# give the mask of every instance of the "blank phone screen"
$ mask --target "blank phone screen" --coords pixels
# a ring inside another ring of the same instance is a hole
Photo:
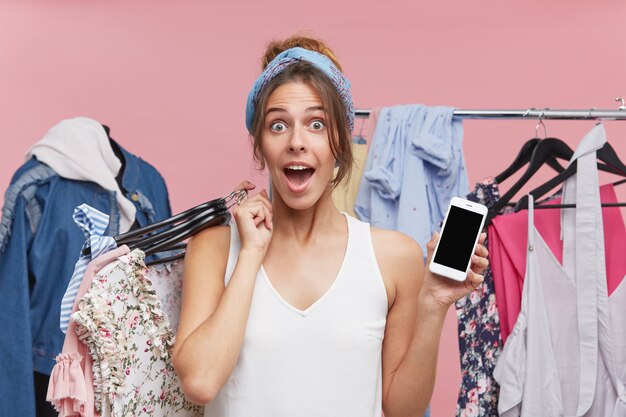
[[[441,237],[434,262],[461,271],[465,271],[471,256],[473,252],[475,240],[479,230],[482,220],[483,215],[454,206],[451,206]]]

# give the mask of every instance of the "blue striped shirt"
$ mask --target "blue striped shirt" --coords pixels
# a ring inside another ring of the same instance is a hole
[[[60,327],[63,333],[66,333],[73,306],[85,271],[90,261],[111,250],[118,247],[114,238],[109,236],[104,236],[104,234],[109,222],[109,216],[86,204],[82,204],[75,208],[73,215],[74,222],[81,228],[86,238],[78,260],[75,265],[74,271],[61,302],[60,323]],[[83,253],[86,248],[90,248],[90,253],[86,255]]]

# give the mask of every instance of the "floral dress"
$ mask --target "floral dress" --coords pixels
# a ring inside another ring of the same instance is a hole
[[[158,264],[149,267],[146,273],[148,280],[152,282],[152,287],[155,291],[161,303],[161,309],[169,321],[169,325],[173,332],[176,333],[179,321],[182,299],[182,285],[183,263],[182,259],[163,264]]]
[[[479,288],[457,302],[455,306],[458,320],[458,331],[462,378],[456,412],[457,417],[498,416],[497,407],[498,403],[499,387],[493,376],[493,371],[502,349],[502,342],[500,334],[500,326],[493,280],[490,266],[484,271],[484,282]],[[467,196],[468,199],[485,205],[490,209],[499,199],[499,193],[498,184],[490,177],[477,184],[474,191]]]
[[[125,417],[156,416],[166,417],[173,416],[194,417],[203,415],[203,408],[186,401],[172,363],[171,349],[174,342],[174,333],[163,309],[161,300],[148,276],[144,261],[144,252],[134,250],[101,270],[93,280],[89,291],[79,302],[78,311],[71,316],[77,323],[76,331],[79,337],[88,347],[93,360],[93,369],[96,407],[102,416]]]

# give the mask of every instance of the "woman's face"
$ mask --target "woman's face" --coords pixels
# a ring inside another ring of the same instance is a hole
[[[290,82],[277,87],[270,95],[267,103],[262,136],[261,147],[274,187],[286,204],[293,209],[304,209],[312,207],[319,199],[325,191],[330,190],[330,182],[333,178],[335,161],[329,142],[327,117],[320,99],[315,89],[308,84],[297,82]]]

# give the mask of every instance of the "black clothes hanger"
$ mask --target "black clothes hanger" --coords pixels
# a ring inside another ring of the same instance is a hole
[[[126,244],[145,238],[147,235],[160,229],[164,229],[177,223],[188,219],[198,214],[212,211],[226,204],[230,201],[228,197],[208,201],[171,217],[144,227],[140,229],[135,230],[116,236],[115,239],[118,245]]]
[[[175,225],[164,231],[157,233],[146,235],[139,239],[134,239],[133,241],[124,243],[132,250],[135,249],[140,249],[145,252],[148,248],[161,243],[189,230],[195,230],[196,225],[200,222],[209,217],[218,215],[228,210],[226,204],[221,204],[207,211],[198,213],[194,216],[180,223]]]
[[[487,224],[489,224],[494,217],[498,215],[501,211],[528,181],[548,160],[552,160],[558,158],[569,161],[575,152],[564,142],[557,138],[546,138],[536,144],[532,152],[529,163],[522,177],[489,209],[487,217]]]
[[[626,177],[626,167],[619,158],[613,147],[607,141],[596,153],[598,160],[604,162],[604,164],[598,163],[598,169],[621,176]],[[557,186],[563,183],[577,172],[577,161],[573,161],[573,163],[565,170],[545,183],[530,192],[536,200]],[[528,208],[528,196],[523,196],[515,206],[514,211],[517,211]],[[541,206],[547,208],[560,208],[575,207],[575,205],[568,204],[562,205],[560,204],[556,205],[552,204],[547,206]],[[624,206],[626,203],[607,203],[601,205],[605,207],[616,206]],[[625,181],[621,180],[613,184],[618,185]]]
[[[536,137],[527,141],[522,147],[511,165],[494,178],[499,185],[529,162],[536,146],[540,143],[541,139]],[[547,160],[547,164],[558,172],[562,172],[565,168],[557,162],[556,158],[552,157]]]
[[[170,262],[184,257],[186,253],[186,245],[183,241],[192,236],[209,227],[228,224],[231,218],[230,212],[227,209],[207,216],[202,216],[202,218],[194,222],[193,226],[181,231],[178,233],[160,241],[148,248],[144,248],[144,253],[146,257],[161,252],[173,252],[181,249],[183,250],[170,256],[151,259],[146,262],[146,266]]]
[[[216,215],[221,212],[226,211],[235,204],[239,204],[248,193],[244,190],[236,190],[225,197],[212,200],[194,207],[162,221],[128,233],[119,236],[115,238],[118,244],[126,244],[134,248],[145,248],[157,242],[171,237],[186,230],[194,230],[197,224],[209,216]],[[171,226],[164,230],[154,233],[155,230],[162,229],[167,226]]]
[[[147,257],[160,252],[177,250],[185,247],[181,242],[209,227],[228,224],[231,218],[229,209],[236,204],[240,203],[247,194],[247,190],[236,190],[224,198],[213,200],[190,209],[160,223],[166,223],[171,227],[161,232],[153,233],[152,231],[162,228],[163,224],[155,224],[142,229],[145,233],[136,236],[138,231],[132,231],[132,238],[128,238],[128,234],[125,234],[127,245],[132,249],[142,249]],[[183,251],[172,256],[148,261],[146,265],[151,265],[166,262],[184,257],[185,252]]]
[[[159,229],[164,229],[167,227],[191,218],[198,214],[211,212],[219,208],[223,205],[231,207],[233,202],[239,204],[248,193],[244,190],[236,190],[225,197],[211,200],[189,209],[171,217],[144,227],[140,229],[131,231],[115,237],[117,244],[127,244],[141,239]]]
[[[179,233],[168,238],[144,250],[145,255],[148,256],[165,251],[171,251],[175,245],[204,230],[209,227],[229,224],[231,217],[230,213],[227,209],[208,216],[205,216],[197,221],[190,227],[183,230]],[[184,252],[177,255],[180,257],[184,256]]]
[[[131,247],[137,248],[142,248],[147,245],[156,244],[186,230],[190,230],[194,231],[197,223],[210,216],[227,210],[235,204],[239,204],[247,194],[247,190],[236,190],[225,197],[208,201],[164,220],[114,237],[118,246],[125,244]],[[88,255],[91,249],[88,247],[83,250],[83,255]]]
[[[148,267],[154,265],[171,262],[176,260],[179,259],[184,258],[186,252],[182,252],[171,256],[155,259],[145,262],[146,266]]]
[[[182,223],[195,215],[206,213],[211,213],[221,206],[220,202],[224,199],[215,199],[187,210],[174,216],[138,229],[135,229],[123,234],[114,237],[118,247],[125,244],[130,245],[157,234],[166,232],[172,226],[179,222]],[[83,251],[83,255],[88,255],[90,252],[90,247],[86,247]]]
[[[149,266],[157,264],[165,263],[179,259],[185,257],[185,250],[187,246],[187,242],[182,242],[172,246],[168,251],[174,252],[180,250],[182,252],[178,252],[171,256],[165,257],[161,257],[149,260],[146,260],[146,266]]]

